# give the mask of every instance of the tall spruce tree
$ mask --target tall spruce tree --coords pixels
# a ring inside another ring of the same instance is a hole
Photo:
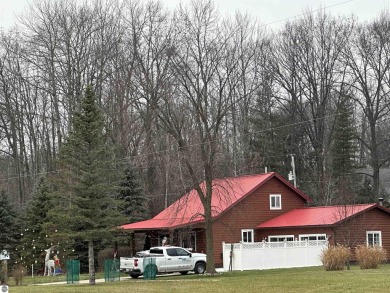
[[[66,240],[71,239],[78,243],[82,241],[88,244],[88,257],[89,285],[95,285],[95,245],[110,238],[114,227],[123,223],[114,194],[115,188],[111,175],[116,172],[112,164],[113,160],[112,156],[113,152],[106,139],[103,116],[97,105],[92,87],[88,86],[78,109],[74,115],[68,138],[60,150],[59,159],[60,171],[57,177],[57,182],[59,189],[56,197],[58,201],[58,208],[51,211],[51,222],[46,226],[48,230],[57,229],[56,235]]]
[[[130,223],[139,221],[144,220],[148,217],[148,207],[147,209],[148,200],[143,191],[139,183],[135,172],[133,168],[127,167],[124,172],[124,175],[121,182],[119,186],[118,194],[118,198],[123,201],[123,205],[120,206],[121,212],[125,215],[128,222]]]
[[[346,96],[342,96],[338,103],[337,107],[333,137],[332,149],[332,173],[335,184],[337,197],[339,198],[340,203],[352,203],[353,199],[351,197],[354,193],[353,188],[354,184],[353,184],[355,176],[354,171],[356,168],[355,157],[356,159],[356,140],[357,136],[353,127],[353,111],[350,99]]]

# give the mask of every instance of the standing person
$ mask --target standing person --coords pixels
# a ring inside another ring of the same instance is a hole
[[[167,237],[164,237],[162,241],[162,246],[164,246],[168,245],[168,241]]]

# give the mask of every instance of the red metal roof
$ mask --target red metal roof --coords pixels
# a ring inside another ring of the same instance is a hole
[[[248,175],[237,177],[218,179],[213,180],[212,216],[217,217],[233,206],[271,178],[276,177],[292,189],[306,201],[311,201],[309,197],[302,192],[295,188],[286,180],[276,173],[272,172],[254,175]],[[204,210],[201,202],[196,190],[193,189],[153,218],[149,220],[128,224],[122,225],[121,228],[131,230],[167,229],[193,224],[204,221],[203,214]],[[202,190],[205,190],[205,184],[203,181],[200,185]]]
[[[310,207],[295,209],[261,224],[256,227],[257,229],[262,228],[276,228],[291,227],[314,226],[332,225],[337,223],[361,212],[376,207],[378,207],[388,212],[388,210],[374,203],[374,204],[349,205],[331,206]]]

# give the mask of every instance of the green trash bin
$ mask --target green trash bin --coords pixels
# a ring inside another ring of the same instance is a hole
[[[66,262],[67,278],[67,284],[72,284],[79,283],[80,277],[80,261],[78,260],[69,260]]]
[[[119,260],[115,259],[106,259],[104,262],[104,270],[105,282],[116,281],[120,281],[120,273]]]
[[[155,280],[156,278],[157,273],[156,258],[154,257],[145,257],[143,261],[144,272],[143,276],[144,280]]]

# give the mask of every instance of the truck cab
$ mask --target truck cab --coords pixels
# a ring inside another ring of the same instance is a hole
[[[206,269],[206,255],[202,253],[193,253],[181,247],[171,246],[161,246],[157,247],[153,247],[148,251],[143,251],[136,254],[136,257],[132,258],[128,258],[120,257],[120,270],[129,273],[130,277],[136,278],[143,274],[144,271],[143,264],[144,259],[151,257],[155,258],[155,264],[157,268],[157,274],[166,273],[179,272],[184,275],[191,271],[193,271],[198,274],[203,274]]]

